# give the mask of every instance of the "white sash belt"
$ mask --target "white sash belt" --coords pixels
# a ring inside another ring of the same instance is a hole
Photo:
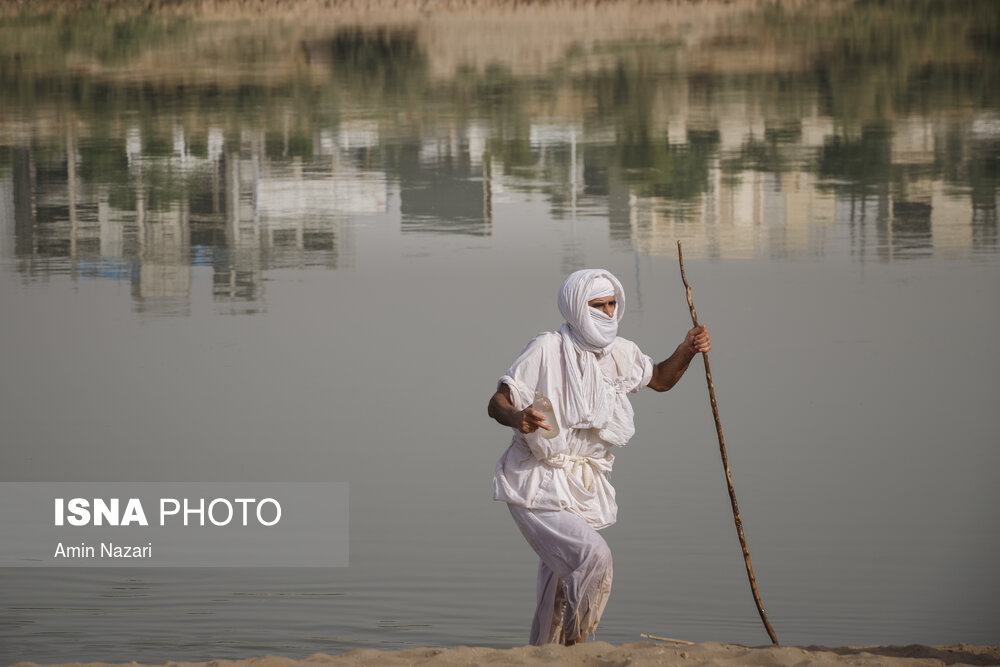
[[[571,475],[580,479],[587,491],[594,491],[594,475],[611,471],[613,459],[606,457],[593,457],[568,455],[564,453],[560,453],[543,460],[548,466],[565,469]]]

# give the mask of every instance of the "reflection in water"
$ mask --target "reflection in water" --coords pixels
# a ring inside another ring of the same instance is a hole
[[[338,267],[353,262],[353,223],[367,215],[391,215],[401,232],[490,236],[496,206],[543,196],[554,219],[606,218],[610,243],[648,255],[671,253],[680,238],[693,257],[849,257],[862,261],[996,252],[1000,117],[975,84],[997,61],[981,38],[934,44],[937,61],[919,67],[934,36],[918,31],[897,42],[878,36],[877,26],[916,20],[911,13],[865,6],[818,45],[800,39],[821,21],[806,14],[765,13],[690,44],[671,34],[657,42],[620,40],[568,47],[562,58],[517,75],[503,65],[465,68],[430,29],[342,29],[298,39],[292,62],[278,47],[287,34],[263,36],[256,52],[232,46],[233,75],[199,68],[195,84],[185,84],[187,70],[135,71],[136,53],[108,50],[104,40],[66,41],[53,59],[22,40],[4,48],[0,88],[10,92],[0,110],[0,220],[4,252],[26,277],[65,272],[77,277],[130,281],[137,309],[178,314],[189,308],[194,267],[211,267],[213,300],[226,312],[253,312],[262,307],[264,275],[272,267]],[[184,50],[183,34],[201,35],[196,26],[155,29],[139,20],[134,30],[160,58]],[[973,11],[957,10],[944,16],[974,37],[982,30]],[[65,63],[81,51],[106,67],[66,72]],[[763,33],[781,52],[771,60],[755,56]],[[858,63],[853,53],[861,47],[878,55]],[[877,103],[865,95],[881,90],[890,97]],[[100,32],[104,26],[85,25],[71,30]],[[48,34],[33,24],[39,42]]]
[[[483,143],[474,130],[469,135],[456,139],[428,141],[421,145],[404,145],[399,147],[399,165],[400,210],[403,231],[423,231],[480,235],[489,235],[492,218],[491,182],[484,174],[484,158]]]
[[[336,268],[344,252],[350,260],[351,231],[340,223],[349,215],[385,212],[388,194],[382,174],[358,169],[344,158],[335,138],[322,134],[310,162],[271,160],[265,155],[266,141],[250,134],[226,148],[221,128],[208,129],[206,156],[193,155],[182,127],[174,127],[171,152],[164,156],[145,150],[142,133],[136,128],[126,129],[120,174],[100,173],[76,148],[76,126],[68,126],[65,155],[17,148],[13,153],[16,166],[10,180],[13,197],[13,232],[19,270],[28,275],[69,273],[76,278],[106,278],[130,281],[138,309],[175,314],[184,313],[190,296],[192,266],[212,267],[212,296],[239,311],[238,303],[258,303],[262,294],[262,273],[269,268],[316,266]],[[81,179],[80,172],[93,174],[94,179]]]

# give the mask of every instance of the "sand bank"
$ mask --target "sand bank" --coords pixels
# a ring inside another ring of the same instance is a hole
[[[198,663],[164,662],[165,667],[282,667],[357,666],[438,665],[442,666],[477,665],[563,665],[570,666],[673,665],[718,667],[743,665],[808,666],[844,665],[877,666],[1000,665],[1000,647],[987,647],[962,644],[947,646],[925,646],[921,645],[866,647],[746,647],[732,644],[704,643],[684,646],[655,642],[640,642],[616,646],[603,642],[592,642],[568,648],[557,646],[512,648],[504,650],[478,647],[416,648],[399,651],[357,650],[338,655],[317,654],[298,660],[274,656],[266,656],[243,660],[222,660]],[[107,663],[68,663],[62,667],[137,667],[135,662],[114,666]],[[14,667],[35,667],[36,663],[22,662]]]

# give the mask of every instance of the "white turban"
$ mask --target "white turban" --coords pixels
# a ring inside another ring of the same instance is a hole
[[[601,298],[606,298],[614,296],[615,292],[615,287],[611,280],[604,275],[599,275],[594,278],[592,283],[589,296],[588,301]]]
[[[558,296],[558,307],[567,324],[574,343],[583,350],[604,354],[617,336],[618,324],[623,317],[625,301],[623,288],[619,281],[608,271],[601,269],[585,269],[574,272],[567,277],[560,288]],[[589,301],[598,298],[604,298],[614,296],[617,303],[613,316],[609,317],[602,311],[587,305]]]

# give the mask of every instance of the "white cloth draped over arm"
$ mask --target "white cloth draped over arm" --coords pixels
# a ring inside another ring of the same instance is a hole
[[[557,333],[545,332],[537,335],[526,347],[498,383],[507,385],[510,389],[512,405],[518,410],[523,410],[533,403],[535,392],[540,393],[548,397],[552,403],[560,430],[559,434],[552,438],[543,438],[541,429],[529,434],[515,433],[522,437],[534,456],[540,460],[544,460],[567,450],[568,429],[562,418],[563,384],[559,358],[552,354],[558,339]]]

